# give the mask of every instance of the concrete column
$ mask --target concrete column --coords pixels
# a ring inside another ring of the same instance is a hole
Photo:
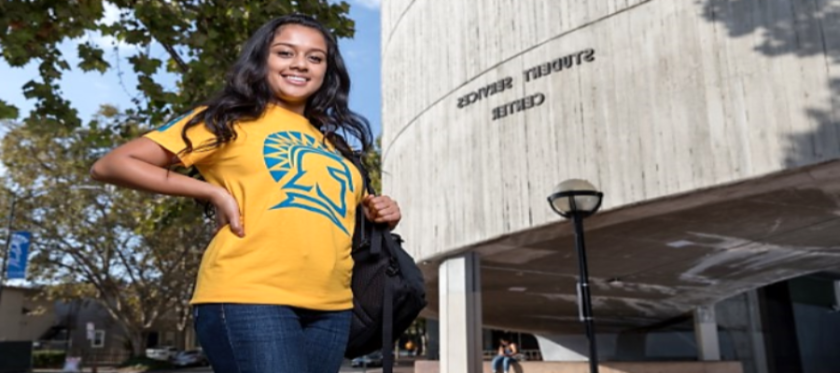
[[[768,373],[767,358],[764,345],[765,337],[762,331],[760,308],[757,290],[751,290],[721,301],[715,304],[715,318],[719,329],[726,332],[720,335],[721,345],[721,359],[728,360],[736,360],[742,363],[744,373]]]
[[[694,314],[695,335],[697,344],[698,354],[698,360],[703,361],[720,361],[720,350],[714,306],[710,306],[702,306],[695,309]]]
[[[751,338],[751,344],[753,355],[753,362],[756,373],[765,373],[769,372],[767,362],[767,357],[765,347],[765,336],[762,330],[761,323],[761,314],[758,294],[756,290],[751,290],[746,293],[747,301],[747,307],[749,327],[749,334]]]
[[[480,276],[480,261],[477,253],[468,253],[463,255],[449,259],[442,263],[439,269],[440,327],[440,373],[482,373],[482,326]]]

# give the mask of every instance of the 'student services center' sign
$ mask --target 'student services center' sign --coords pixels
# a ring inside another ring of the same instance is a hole
[[[523,71],[523,77],[526,83],[539,79],[554,73],[558,73],[595,60],[595,49],[588,49],[539,64]],[[463,95],[457,99],[457,108],[462,109],[481,100],[513,88],[514,78],[509,76]],[[544,93],[535,93],[497,107],[492,110],[492,121],[542,105],[546,99]]]

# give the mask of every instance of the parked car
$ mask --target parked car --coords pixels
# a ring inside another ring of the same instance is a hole
[[[362,366],[371,367],[381,367],[383,364],[383,357],[381,352],[375,352],[370,354],[355,358],[351,360],[351,367],[364,367]]]
[[[151,359],[157,360],[168,361],[172,359],[178,351],[175,347],[169,346],[160,346],[152,348],[146,348],[146,356]]]
[[[172,362],[174,365],[183,367],[190,366],[204,366],[209,365],[208,361],[205,355],[202,350],[188,350],[179,352],[172,358]]]

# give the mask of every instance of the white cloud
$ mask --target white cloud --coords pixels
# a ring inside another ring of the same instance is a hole
[[[352,3],[359,5],[366,8],[377,10],[381,7],[381,0],[352,0]]]

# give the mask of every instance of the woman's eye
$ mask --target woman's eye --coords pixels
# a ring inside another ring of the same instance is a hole
[[[318,56],[313,56],[309,59],[315,63],[321,63],[323,60],[323,58]]]
[[[288,57],[292,55],[292,53],[288,51],[278,51],[277,54],[278,56],[283,57]]]

